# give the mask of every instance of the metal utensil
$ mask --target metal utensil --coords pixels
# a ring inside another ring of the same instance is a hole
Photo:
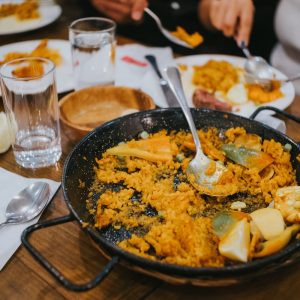
[[[177,107],[180,105],[179,104],[175,96],[167,82],[163,77],[159,69],[157,64],[156,57],[152,55],[146,55],[145,58],[151,65],[159,78],[159,82],[162,90],[166,99],[167,103],[169,107]]]
[[[181,107],[189,125],[193,138],[196,148],[196,154],[195,158],[191,160],[187,168],[186,172],[189,180],[194,187],[202,193],[213,196],[225,196],[234,193],[234,189],[229,189],[225,187],[221,190],[216,191],[215,186],[222,174],[226,171],[226,167],[219,161],[215,161],[209,158],[203,153],[201,144],[190,109],[187,103],[184,93],[180,76],[179,70],[175,67],[168,67],[166,71],[166,79],[175,95]],[[210,168],[211,164],[215,164],[212,174],[207,173],[208,168]]]
[[[148,8],[145,8],[144,10],[149,16],[153,18],[161,32],[167,39],[174,43],[187,48],[192,49],[193,47],[173,35],[170,31],[163,27],[163,26],[160,19],[153,11]]]
[[[244,42],[242,42],[240,46],[240,47],[247,58],[247,59],[244,66],[245,72],[245,78],[246,82],[251,83],[259,84],[263,86],[264,88],[269,89],[271,86],[271,81],[275,79],[274,77],[274,73],[272,68],[267,62],[265,59],[259,56],[253,56]]]
[[[275,79],[274,74],[272,67],[261,57],[257,56],[252,56],[249,50],[243,42],[242,42],[240,47],[247,58],[245,65],[245,78],[248,83],[254,83],[259,84],[268,89],[271,87],[271,81],[276,81],[281,84],[294,81],[300,79],[300,73],[294,75],[288,78],[284,79]]]
[[[49,184],[42,182],[35,182],[24,189],[18,194],[12,198],[7,207],[5,213],[6,221],[0,224],[0,227],[10,224],[15,224],[24,223],[31,220],[41,213],[48,201],[50,194],[50,189]]]
[[[297,80],[298,80],[300,79],[300,75],[299,73],[294,75],[293,76],[286,79],[275,79],[275,81],[280,82],[278,83],[282,84],[290,82]]]

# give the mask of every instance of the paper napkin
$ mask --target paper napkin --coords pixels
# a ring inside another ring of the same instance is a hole
[[[174,64],[172,51],[170,47],[159,48],[157,47],[150,47],[134,44],[129,44],[131,45],[118,46],[116,53],[116,70],[115,85],[120,86],[126,86],[139,89],[150,95],[158,106],[163,107],[168,107],[166,100],[160,86],[158,77],[148,62],[144,57],[147,55],[153,55],[156,57],[158,65],[161,71],[166,67]]]
[[[0,223],[5,222],[5,211],[8,204],[11,199],[22,190],[29,185],[33,183],[38,181],[42,181],[48,183],[50,187],[50,194],[49,203],[57,190],[61,183],[51,180],[47,179],[33,178],[26,178],[16,174],[8,171],[0,167]],[[6,263],[18,248],[21,243],[20,237],[24,229],[31,225],[35,224],[38,220],[40,215],[31,221],[23,224],[15,225],[8,225],[0,228],[0,272]]]
[[[277,118],[270,115],[262,114],[260,114],[256,116],[255,120],[265,124],[285,134],[286,132],[286,126],[285,122],[280,119]]]

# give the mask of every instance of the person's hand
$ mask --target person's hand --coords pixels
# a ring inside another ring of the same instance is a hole
[[[126,22],[132,20],[136,21],[140,20],[143,16],[144,12],[144,8],[148,6],[148,0],[91,0],[91,2],[96,9],[100,11],[107,16],[115,20],[116,22],[121,23]]]
[[[201,20],[203,21],[204,25],[211,26],[223,32],[225,36],[231,37],[233,36],[239,44],[243,41],[248,44],[252,27],[253,20],[254,16],[254,6],[252,0],[201,0],[199,6],[199,15]]]

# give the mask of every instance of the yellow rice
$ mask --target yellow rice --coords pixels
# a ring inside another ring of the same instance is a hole
[[[122,227],[131,232],[131,237],[118,243],[121,248],[140,256],[167,263],[198,267],[219,267],[224,265],[225,260],[218,251],[218,239],[212,228],[212,214],[206,214],[207,209],[224,210],[228,209],[228,198],[212,199],[199,194],[186,179],[185,170],[194,153],[189,147],[192,147],[192,138],[190,133],[181,131],[170,133],[173,160],[166,162],[153,162],[133,157],[118,157],[104,153],[102,158],[97,159],[96,180],[95,184],[101,192],[97,203],[96,220],[95,227],[101,229],[111,226],[117,231]],[[221,140],[218,130],[213,127],[206,131],[198,130],[205,154],[216,160],[224,161],[228,169],[228,176],[238,184],[238,192],[250,195],[261,207],[265,206],[273,200],[277,188],[296,184],[295,172],[292,167],[290,160],[290,153],[284,150],[283,146],[273,140],[264,140],[261,147],[262,151],[270,155],[275,160],[266,168],[273,169],[271,178],[265,175],[269,172],[258,172],[255,168],[249,169],[227,160],[221,148],[222,143],[233,143],[237,137],[247,134],[243,128],[233,128],[226,131]],[[105,189],[106,184],[119,184],[123,185],[120,190]],[[167,132],[163,130],[148,137],[166,136]],[[157,213],[150,215],[146,213],[149,207]],[[183,161],[174,159],[184,153]],[[137,201],[133,200],[136,193],[141,198]],[[176,188],[174,188],[174,180],[179,182]],[[142,233],[138,230],[142,228]]]

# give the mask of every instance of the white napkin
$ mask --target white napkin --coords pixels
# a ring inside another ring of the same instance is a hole
[[[115,85],[120,86],[126,86],[143,90],[143,91],[151,96],[155,101],[156,105],[163,107],[168,107],[168,106],[163,93],[160,87],[158,77],[149,63],[143,56],[152,54],[156,57],[158,65],[161,71],[166,67],[174,64],[172,51],[170,47],[161,48],[147,47],[135,44],[129,44],[131,45],[118,46],[116,52],[116,70]]]
[[[27,186],[35,182],[40,181],[47,182],[50,186],[50,201],[60,185],[60,183],[52,180],[47,179],[27,178],[21,176],[10,172],[0,167],[0,223],[5,222],[5,211],[7,206],[9,202],[13,197]],[[39,216],[31,221],[23,224],[13,225],[8,225],[0,228],[0,271],[4,266],[17,249],[21,243],[20,237],[24,229],[31,225],[35,224],[38,220]]]
[[[286,132],[286,125],[284,121],[275,117],[261,113],[255,117],[255,120],[265,124],[285,134]]]

